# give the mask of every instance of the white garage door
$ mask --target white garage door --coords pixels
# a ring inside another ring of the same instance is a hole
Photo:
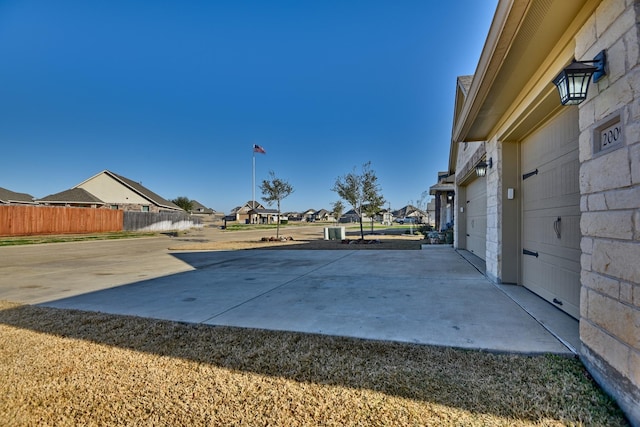
[[[466,233],[467,249],[482,259],[486,259],[486,239],[487,215],[486,178],[482,177],[475,180],[467,186],[466,193],[467,200],[466,203],[467,208],[466,223]]]
[[[522,145],[522,236],[522,281],[525,286],[576,318],[579,318],[580,284],[580,208],[578,139],[579,135],[578,120],[578,108],[569,106],[563,112],[524,141]]]

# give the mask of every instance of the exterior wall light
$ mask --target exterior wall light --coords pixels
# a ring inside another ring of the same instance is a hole
[[[590,80],[592,76],[594,83],[600,80],[606,73],[605,67],[606,65],[606,54],[603,49],[592,61],[574,61],[562,70],[553,80],[559,92],[562,105],[578,105],[586,99]]]
[[[489,158],[488,163],[484,161],[482,161],[476,165],[475,171],[476,170],[477,177],[482,177],[486,176],[487,170],[487,168],[491,169],[493,165],[492,158]]]

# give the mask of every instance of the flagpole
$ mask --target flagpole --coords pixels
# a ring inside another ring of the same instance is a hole
[[[255,182],[255,153],[258,152],[262,154],[266,154],[266,152],[261,146],[254,144],[252,150],[253,155],[252,158],[252,206],[255,211],[255,187],[256,189]]]

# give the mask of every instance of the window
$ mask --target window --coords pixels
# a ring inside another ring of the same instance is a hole
[[[149,206],[147,205],[140,207],[142,208],[142,212],[149,212]]]
[[[118,205],[116,204],[114,205],[110,205],[110,207],[112,210],[116,210],[118,209]]]

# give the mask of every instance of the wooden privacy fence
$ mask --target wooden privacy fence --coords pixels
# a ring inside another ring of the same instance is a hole
[[[83,233],[108,232],[121,231],[123,227],[123,212],[116,210],[88,208],[34,206],[9,205],[11,206],[0,206],[0,236],[8,236],[31,235]]]
[[[183,212],[160,212],[158,213],[146,212],[124,211],[124,231],[160,231],[183,230],[202,226],[202,218],[195,217]]]

